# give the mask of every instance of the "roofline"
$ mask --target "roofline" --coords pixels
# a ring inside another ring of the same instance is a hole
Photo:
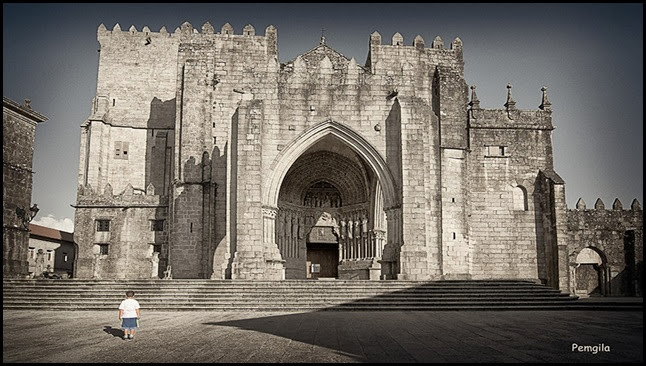
[[[40,113],[33,110],[29,107],[23,106],[12,100],[8,98],[3,96],[3,108],[5,107],[10,110],[23,116],[28,118],[32,121],[39,122],[43,122],[49,119]]]

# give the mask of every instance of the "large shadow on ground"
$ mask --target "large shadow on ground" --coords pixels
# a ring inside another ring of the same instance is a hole
[[[345,311],[362,302],[391,302],[393,295],[404,294],[422,298],[430,297],[425,284],[319,310],[277,314],[268,312],[260,313],[252,318],[201,323],[205,326],[231,327],[263,333],[290,340],[294,358],[285,357],[284,361],[307,362],[330,362],[335,360],[317,359],[317,348],[321,347],[330,350],[343,360],[359,362],[538,362],[596,362],[637,361],[640,356],[632,349],[641,347],[643,327],[640,321],[629,325],[615,320],[615,312],[594,312],[600,316],[591,316],[592,320],[579,321],[572,312],[535,310],[531,311],[381,311],[377,310]],[[574,340],[583,344],[598,344],[605,341],[614,342],[622,353],[597,354],[593,357],[579,353],[573,353],[569,347]],[[622,313],[621,319],[632,319],[632,313]],[[622,331],[613,334],[610,326]],[[481,296],[484,300],[489,295],[482,292]],[[318,353],[330,355],[329,351]],[[540,314],[539,320],[534,314]]]

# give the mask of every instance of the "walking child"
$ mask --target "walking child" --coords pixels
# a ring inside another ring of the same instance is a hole
[[[122,321],[122,328],[124,332],[124,340],[130,340],[134,339],[135,330],[137,329],[138,325],[138,321],[140,317],[140,306],[137,300],[134,299],[134,295],[135,295],[133,291],[126,291],[126,299],[122,301],[119,307],[119,320]]]

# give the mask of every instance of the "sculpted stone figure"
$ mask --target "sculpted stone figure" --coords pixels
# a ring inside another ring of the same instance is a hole
[[[152,278],[158,279],[159,277],[158,272],[159,274],[159,254],[158,252],[154,252],[151,259],[152,266],[151,277]]]
[[[39,278],[43,277],[43,273],[45,270],[45,254],[43,250],[44,249],[38,249],[36,256],[35,263],[35,273],[34,271],[35,277]]]

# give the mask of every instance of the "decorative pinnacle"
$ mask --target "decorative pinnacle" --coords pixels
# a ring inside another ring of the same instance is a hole
[[[505,106],[507,110],[511,110],[515,109],[515,104],[517,103],[513,100],[511,92],[512,85],[509,82],[506,87],[507,87],[508,91],[507,96],[507,100],[505,104],[503,105]]]
[[[551,104],[548,99],[547,96],[547,88],[548,87],[544,86],[541,88],[542,94],[542,101],[540,106],[539,104],[539,108],[542,110],[550,111],[551,109]]]
[[[473,109],[480,109],[480,102],[476,94],[476,87],[477,86],[473,85],[469,88],[472,90],[471,96],[471,100],[469,104],[472,108]]]
[[[325,45],[326,44],[326,40],[324,34],[325,30],[323,27],[321,30],[321,36],[320,43],[321,45]]]

